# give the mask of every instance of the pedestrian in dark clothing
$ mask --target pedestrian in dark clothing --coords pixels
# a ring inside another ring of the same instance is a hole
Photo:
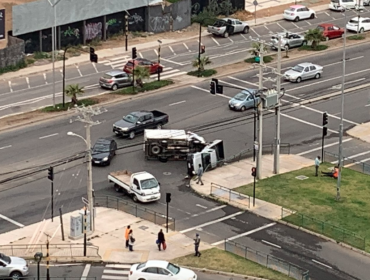
[[[196,183],[197,184],[199,184],[200,181],[201,185],[203,185],[202,178],[201,180],[204,170],[203,172],[203,168],[201,164],[199,164],[199,167],[197,172],[198,180]]]
[[[125,232],[126,248],[130,247],[129,246],[129,238],[130,226],[131,225],[127,226]]]
[[[128,243],[129,251],[133,251],[133,247],[135,240],[134,236],[133,235],[133,231],[134,230],[130,229],[129,234],[129,241]]]
[[[161,251],[161,244],[164,251],[166,249],[165,244],[165,237],[163,232],[161,228],[158,234],[157,244],[158,246],[159,251]]]
[[[194,240],[195,244],[194,242],[195,250],[195,256],[200,257],[201,255],[200,251],[199,253],[200,238],[198,233],[197,232],[196,237]]]
[[[318,176],[318,172],[321,161],[319,160],[321,160],[320,156],[317,156],[315,160],[315,174],[316,178]]]

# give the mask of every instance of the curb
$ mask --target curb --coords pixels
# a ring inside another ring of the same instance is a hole
[[[197,271],[204,272],[212,274],[224,275],[227,276],[237,277],[250,280],[268,280],[268,279],[251,276],[240,274],[233,273],[220,271],[212,270],[205,268],[200,268],[185,266],[181,266],[181,267]]]

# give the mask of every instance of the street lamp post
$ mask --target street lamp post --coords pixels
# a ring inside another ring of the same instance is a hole
[[[43,253],[41,252],[37,252],[36,254],[35,252],[34,259],[37,263],[37,280],[40,280],[40,263],[43,257]]]
[[[161,40],[157,40],[159,44],[158,47],[158,72],[157,70],[158,77],[158,81],[160,81],[160,69],[159,71],[160,67],[160,63],[161,59],[160,60],[161,56],[160,54],[161,50],[161,46],[162,42]]]
[[[199,25],[199,39],[198,54],[198,75],[196,76],[200,77],[201,67],[201,43],[202,45],[201,40],[201,34],[202,26],[202,22],[200,22]]]

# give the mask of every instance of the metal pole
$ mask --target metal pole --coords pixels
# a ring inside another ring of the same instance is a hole
[[[198,54],[198,77],[200,77],[200,73],[201,69],[200,71],[201,57],[201,28],[202,26],[200,22],[199,24],[199,39]]]
[[[169,208],[169,204],[167,201],[167,205],[166,209],[167,207],[166,212],[166,233],[168,233],[168,222]]]
[[[279,174],[279,168],[280,162],[279,164],[280,150],[280,105],[281,75],[281,36],[279,36],[278,49],[278,53],[277,74],[277,92],[279,99],[278,98],[278,103],[275,109],[276,121],[276,133],[275,142],[274,161],[274,174]]]
[[[132,72],[133,78],[133,92],[135,92],[135,76],[134,72],[135,68],[135,59],[133,59],[133,68]]]
[[[63,102],[63,109],[65,106],[65,59],[67,48],[64,50],[63,59],[63,84],[62,88],[63,88],[62,92]]]
[[[87,209],[85,205],[84,210],[84,257],[86,257],[87,245]],[[90,213],[90,218],[91,216],[91,211]]]
[[[161,44],[159,44],[158,49],[158,68],[160,64],[160,58],[161,58],[160,54],[161,48]],[[159,67],[157,72],[158,76],[158,81],[160,81],[160,74]]]
[[[49,242],[48,238],[49,238],[47,235],[47,241],[46,245],[47,249],[47,257],[46,255],[47,261],[47,277],[46,275],[47,280],[50,280],[50,274],[49,261],[50,257],[49,256]]]
[[[51,181],[51,221],[53,222],[54,211],[53,206],[54,206],[53,195],[54,188],[53,187],[53,181]]]
[[[255,205],[255,190],[256,180],[256,176],[254,176],[253,189],[253,208]]]
[[[40,261],[41,261],[40,259],[37,263],[37,280],[40,280]]]
[[[257,140],[256,129],[256,123],[257,115],[256,100],[255,95],[253,95],[254,101],[254,127],[253,131],[254,129],[253,144],[253,162],[257,161],[256,160],[256,149],[255,144]]]
[[[263,130],[262,132],[263,126],[263,114],[262,103],[262,99],[261,99],[258,105],[258,153],[257,162],[256,166],[257,170],[256,174],[258,179],[261,179],[262,157],[262,140]],[[260,57],[259,78],[259,90],[263,89],[263,59],[264,43],[260,41],[259,59]]]
[[[92,166],[91,145],[91,139],[90,132],[91,126],[88,124],[86,124],[86,139],[88,158],[88,164],[87,168],[88,172],[87,189],[88,202],[90,215],[90,227],[91,231],[94,231],[95,227],[94,218],[94,211],[93,213],[94,205],[92,192],[93,192],[92,171]]]
[[[324,141],[325,135],[324,137],[324,132],[322,132],[322,146],[321,157],[323,161],[324,159]]]
[[[62,241],[66,240],[65,239],[64,234],[64,229],[62,215],[62,210],[63,209],[59,208],[60,221],[61,227]]]
[[[125,50],[128,51],[128,16],[126,13],[125,18]]]
[[[54,3],[53,8],[54,20],[52,28],[52,61],[53,79],[53,105],[55,108],[55,95],[56,91],[55,86],[56,79],[55,78],[55,41],[56,33],[55,35],[56,17],[56,7]]]

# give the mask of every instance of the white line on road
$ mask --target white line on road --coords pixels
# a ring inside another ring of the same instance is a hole
[[[6,146],[0,147],[0,150],[12,147],[12,145],[10,145]]]
[[[276,23],[283,31],[287,30],[285,28],[281,26],[277,21]]]
[[[143,58],[143,56],[141,52],[138,53],[141,58]]]
[[[78,72],[81,77],[83,76],[80,70],[78,65],[76,63],[75,66]]]
[[[98,73],[100,72],[98,71],[96,66],[95,63],[92,63],[93,66],[97,74]],[[114,67],[112,66],[111,66],[112,68]]]
[[[304,156],[302,155],[308,154],[312,152],[314,152],[322,149],[321,145],[320,147],[315,148],[307,151],[302,152],[297,154],[297,156]],[[335,143],[328,144],[323,147],[326,148],[337,145],[340,143],[338,142],[333,142]],[[349,138],[344,140],[341,142],[343,143],[353,140],[353,138]]]
[[[10,92],[13,92],[12,85],[11,81],[8,81],[9,89],[10,87]]]
[[[86,264],[86,265],[83,271],[82,275],[81,280],[86,280],[87,277],[91,267],[91,264]]]
[[[228,78],[242,82],[253,86],[257,86],[257,84],[242,80],[234,77],[228,76]]]
[[[212,36],[212,40],[219,46],[220,46],[219,42],[214,38]]]
[[[325,14],[329,17],[331,17],[329,13],[325,12]]]
[[[244,213],[244,211],[240,211],[240,212],[235,213],[218,219],[193,227],[180,231],[180,233],[184,233],[189,232],[193,230],[214,224],[231,218]]]
[[[154,51],[157,57],[158,57],[158,52],[155,48]]]
[[[208,209],[208,207],[198,204],[196,204],[196,206],[204,209]]]
[[[24,78],[26,79],[26,83],[27,83],[29,90],[31,87],[30,88],[29,78],[28,77]]]
[[[184,46],[190,53],[191,51],[185,43],[183,43]]]
[[[332,269],[332,267],[323,263],[316,260],[312,259],[312,262],[314,262],[318,264],[328,268],[331,269]]]
[[[60,71],[62,77],[63,79],[63,70],[61,68]]]
[[[234,42],[229,36],[228,39],[229,39],[231,43],[235,43]]]
[[[274,247],[279,248],[281,249],[282,247],[273,243],[263,240],[261,240],[262,242],[269,245]]]
[[[264,25],[265,29],[268,31],[270,31],[266,25]]]
[[[299,26],[292,22],[291,22],[296,28],[301,29]]]
[[[366,151],[364,152],[363,152],[349,156],[344,158],[344,160],[347,159],[353,159],[353,158],[368,154],[370,153],[370,151]],[[332,161],[331,164],[334,164],[338,162],[338,160],[334,161]]]
[[[55,133],[53,134],[40,137],[39,138],[39,139],[43,139],[58,135],[58,133]]]
[[[171,51],[175,56],[176,54],[171,46],[168,46]]]
[[[14,221],[14,220],[7,217],[1,214],[0,213],[0,218],[2,218],[2,219],[14,224],[20,227],[21,228],[25,227],[24,226],[24,225],[18,222]]]
[[[106,267],[109,268],[124,268],[122,269],[126,268],[130,269],[131,267],[131,265],[117,264],[107,264]]]
[[[179,104],[187,102],[185,101],[187,100],[182,100],[184,101],[181,101],[170,104],[168,105],[171,106],[178,105]]]
[[[228,205],[222,205],[208,210],[206,211],[205,212],[207,213],[215,211],[223,208],[227,206]]]
[[[102,275],[101,279],[114,280],[121,280],[124,278],[121,276],[115,276],[111,275],[113,276],[109,275]]]
[[[262,37],[254,30],[256,29],[252,29],[252,30],[258,37]]]
[[[161,60],[169,62],[175,64],[182,66],[186,65],[187,64],[177,62],[167,59],[165,59],[161,57]]]
[[[44,78],[46,86],[48,84],[47,80],[46,73],[43,73]]]
[[[125,275],[129,274],[129,270],[123,270],[123,271],[112,269],[104,269],[104,272],[102,273],[107,274],[112,274]]]
[[[248,40],[244,35],[240,33],[241,37],[243,37],[244,40]]]
[[[232,237],[225,239],[228,241],[234,240],[238,238],[252,234],[259,231],[270,227],[275,225],[276,223],[274,222],[269,224],[268,224],[252,230]],[[216,246],[225,242],[224,240],[210,244],[213,246]]]
[[[308,25],[312,25],[310,22],[306,21],[305,21]]]

